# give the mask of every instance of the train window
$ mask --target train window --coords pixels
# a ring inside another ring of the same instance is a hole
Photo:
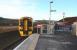
[[[28,21],[28,26],[32,26],[32,21]]]
[[[23,26],[24,25],[22,21],[20,25],[21,26]]]

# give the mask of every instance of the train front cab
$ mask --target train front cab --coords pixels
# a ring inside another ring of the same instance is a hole
[[[28,36],[32,34],[33,30],[33,27],[32,18],[29,17],[25,18],[19,19],[19,30],[20,36],[24,36],[22,37],[27,36]]]

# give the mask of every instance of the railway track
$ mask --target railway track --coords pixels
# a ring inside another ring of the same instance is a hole
[[[26,38],[27,38],[26,36],[25,38],[21,38],[12,43],[7,46],[2,49],[4,50],[12,50],[19,44]]]
[[[0,34],[0,50],[11,50],[20,43],[26,38],[21,38],[19,35],[17,30],[15,31],[14,31],[3,33]]]

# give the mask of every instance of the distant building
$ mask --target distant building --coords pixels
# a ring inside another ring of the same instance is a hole
[[[77,16],[73,17],[68,17],[64,18],[64,22],[67,26],[68,25],[72,24],[77,21]],[[62,19],[60,20],[59,21],[59,22],[63,22],[63,19]]]

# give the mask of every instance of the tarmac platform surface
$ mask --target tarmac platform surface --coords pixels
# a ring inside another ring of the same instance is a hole
[[[73,36],[69,35],[47,35],[41,34],[43,35],[40,35],[36,46],[35,50],[77,50],[77,38]]]

